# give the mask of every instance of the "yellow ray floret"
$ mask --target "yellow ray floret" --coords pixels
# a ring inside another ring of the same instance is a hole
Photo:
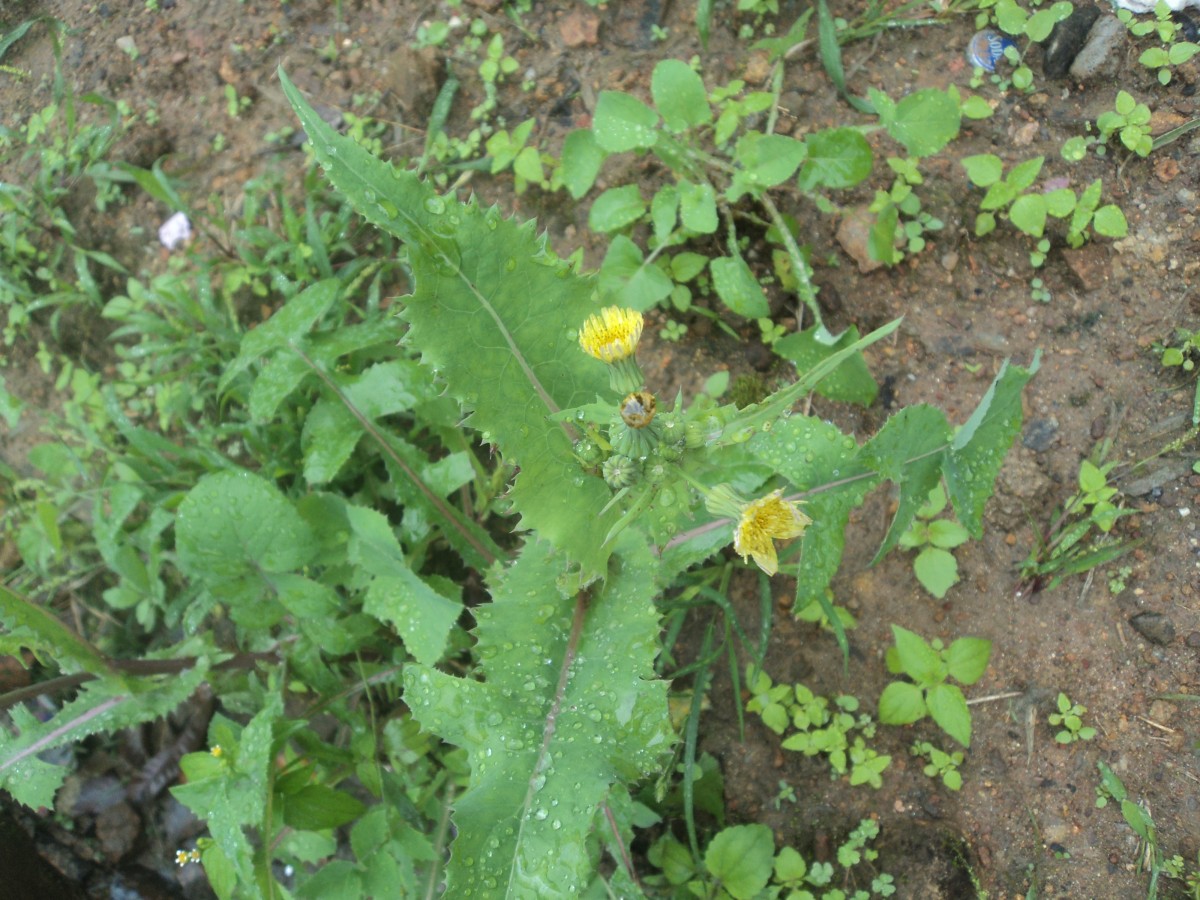
[[[606,307],[586,321],[579,335],[579,342],[583,350],[595,358],[610,364],[632,356],[642,333],[644,322],[642,314],[636,311],[617,307]]]
[[[782,490],[776,490],[770,494],[746,504],[741,513],[734,535],[734,549],[744,560],[749,554],[757,564],[769,577],[777,573],[778,560],[773,540],[785,540],[800,536],[811,522],[810,518],[800,510],[797,503],[782,500]]]

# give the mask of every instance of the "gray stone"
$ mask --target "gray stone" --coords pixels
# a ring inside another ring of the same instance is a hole
[[[1059,431],[1059,426],[1056,417],[1031,419],[1027,424],[1022,435],[1022,442],[1025,447],[1036,452],[1044,452],[1052,445]]]
[[[1149,642],[1161,645],[1169,644],[1175,638],[1175,628],[1173,622],[1165,615],[1155,612],[1142,612],[1132,617],[1129,621],[1131,626]]]
[[[1095,6],[1080,6],[1068,18],[1055,25],[1050,35],[1043,45],[1043,73],[1050,78],[1060,78],[1066,75],[1072,63],[1085,43],[1092,27],[1100,14],[1100,9]]]
[[[1106,15],[1098,19],[1090,30],[1087,42],[1075,58],[1069,69],[1070,74],[1079,81],[1093,80],[1115,72],[1120,63],[1119,54],[1115,51],[1126,42],[1126,26],[1114,16]]]

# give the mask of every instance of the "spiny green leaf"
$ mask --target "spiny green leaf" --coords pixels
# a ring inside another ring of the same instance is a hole
[[[628,532],[608,580],[589,596],[562,592],[558,579],[564,561],[545,543],[527,542],[520,558],[493,584],[493,603],[475,609],[483,681],[457,678],[417,665],[404,670],[405,697],[422,725],[467,750],[471,765],[471,783],[456,803],[454,818],[457,834],[447,872],[447,897],[517,898],[581,893],[594,866],[590,846],[595,812],[615,781],[632,781],[657,769],[672,741],[664,682],[652,680],[660,626],[653,605],[656,563],[641,539]]]
[[[328,279],[312,285],[290,300],[266,321],[243,336],[238,356],[227,368],[218,385],[218,390],[223,392],[236,375],[268,353],[301,339],[336,301],[341,289],[341,282],[336,279]]]
[[[852,344],[861,338],[857,328],[852,326],[835,338],[822,324],[787,336],[776,342],[773,348],[777,354],[794,363],[798,372],[805,372],[833,353]],[[867,406],[873,402],[878,392],[878,387],[862,355],[858,354],[840,366],[816,387],[817,393],[833,400]]]
[[[139,678],[106,678],[88,682],[81,687],[77,697],[65,705],[48,721],[41,722],[22,706],[14,706],[10,712],[15,735],[0,726],[0,787],[20,802],[34,808],[53,805],[53,797],[69,769],[38,760],[39,754],[101,732],[113,732],[154,720],[172,711],[195,691],[208,675],[207,661],[202,658],[195,665],[176,675]]]
[[[520,468],[511,494],[523,528],[531,528],[564,550],[590,573],[601,572],[609,553],[602,543],[617,518],[616,510],[600,516],[612,493],[600,478],[586,477],[571,453],[575,429],[568,423],[551,424],[549,416],[611,394],[605,364],[585,356],[571,337],[596,310],[593,280],[576,275],[550,251],[531,223],[519,224],[475,203],[439,196],[430,184],[375,158],[351,139],[338,135],[313,112],[281,72],[284,89],[331,181],[366,219],[396,235],[408,245],[415,287],[401,315],[410,323],[409,341],[421,351],[424,361],[444,376],[451,394],[473,413],[470,421]]]
[[[429,399],[429,378],[414,360],[399,359],[377,364],[356,375],[335,378],[342,395],[322,398],[306,416],[302,437],[302,446],[305,462],[305,479],[311,485],[324,484],[333,479],[350,457],[364,432],[362,425],[352,411],[351,406],[369,420],[412,410],[419,400]]]
[[[749,443],[751,452],[799,489],[811,491],[804,510],[813,520],[802,538],[796,601],[797,609],[818,601],[839,566],[845,542],[844,532],[851,510],[860,504],[866,493],[880,481],[856,461],[858,447],[853,438],[843,434],[833,425],[813,417],[795,415],[774,423],[769,432],[756,434]],[[822,488],[857,476],[864,476],[828,489]]]
[[[14,644],[30,649],[37,655],[54,661],[67,674],[83,671],[102,675],[110,670],[109,660],[95,647],[75,633],[47,610],[0,583],[0,619]]]
[[[872,563],[876,563],[893,548],[912,522],[917,511],[926,501],[941,477],[944,449],[950,440],[950,427],[942,411],[929,405],[913,405],[905,408],[890,418],[875,436],[862,447],[858,458],[863,465],[877,472],[900,487],[900,498],[891,525]]]
[[[1040,366],[1040,353],[1036,353],[1028,369],[1005,363],[973,414],[955,435],[945,467],[947,489],[958,519],[976,539],[982,537],[982,517],[984,504],[993,491],[994,483],[1005,456],[1020,427],[1022,419],[1021,392]]]

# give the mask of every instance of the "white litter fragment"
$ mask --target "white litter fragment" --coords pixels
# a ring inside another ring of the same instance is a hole
[[[173,215],[162,224],[157,232],[161,244],[169,250],[174,250],[190,241],[192,234],[190,222],[187,216],[182,211]]]
[[[1149,13],[1154,11],[1156,4],[1156,0],[1115,0],[1115,4],[1118,8],[1125,9],[1138,14]],[[1177,12],[1185,8],[1200,8],[1200,0],[1164,0],[1167,6],[1172,12]]]

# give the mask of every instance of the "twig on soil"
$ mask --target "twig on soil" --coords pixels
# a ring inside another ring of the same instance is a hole
[[[1023,696],[1024,692],[1020,691],[1012,691],[999,694],[990,695],[983,697],[971,699],[966,701],[968,706]]]
[[[1175,730],[1141,715],[1137,715],[1136,717],[1150,726],[1170,734],[1176,734]]]
[[[1077,610],[1084,608],[1085,601],[1093,583],[1096,570],[1093,568],[1088,571],[1076,605]]]
[[[1034,740],[1036,732],[1035,728],[1036,720],[1036,714],[1034,706],[1030,705],[1026,711],[1025,734],[1027,745],[1027,758],[1026,762],[1027,768],[1031,765],[1034,748]]]

